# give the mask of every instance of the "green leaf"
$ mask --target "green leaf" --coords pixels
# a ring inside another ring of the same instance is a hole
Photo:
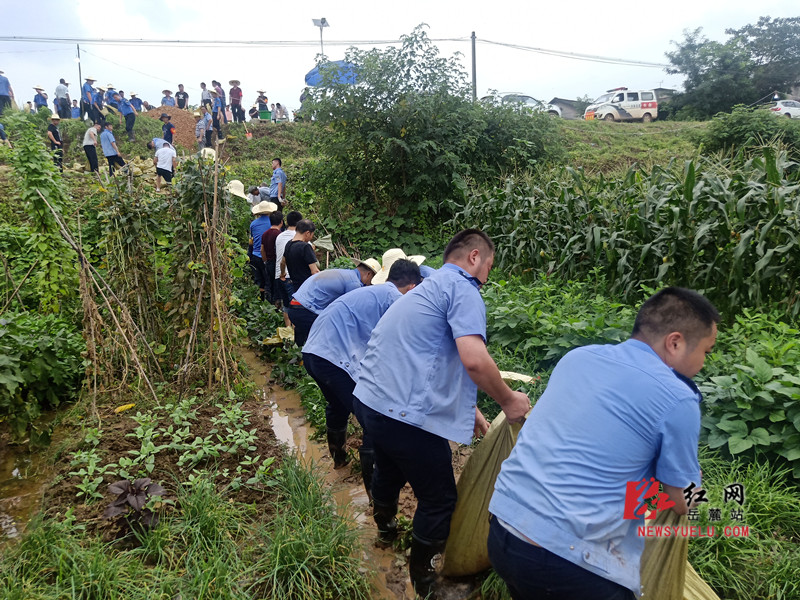
[[[731,454],[734,455],[739,454],[748,450],[753,446],[753,442],[748,439],[743,438],[738,436],[736,437],[731,437],[728,441],[728,447]]]
[[[746,423],[741,420],[732,421],[730,420],[722,420],[717,425],[718,428],[732,435],[737,435],[742,438],[746,437],[748,433],[748,429]]]
[[[785,410],[780,409],[771,412],[769,416],[769,420],[774,423],[774,422],[778,422],[786,420]]]
[[[747,439],[751,441],[755,445],[770,445],[770,436],[768,432],[765,428],[759,427],[754,429],[753,429]]]

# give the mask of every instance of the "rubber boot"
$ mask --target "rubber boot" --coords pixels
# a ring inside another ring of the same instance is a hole
[[[388,503],[383,503],[373,498],[373,517],[378,529],[378,535],[377,544],[384,547],[392,545],[398,534],[396,516],[398,505],[398,500]]]
[[[446,540],[430,542],[425,542],[412,535],[412,542],[409,560],[409,571],[411,582],[418,597],[422,599],[436,600],[436,593],[437,572],[436,565],[440,560],[446,544]]]
[[[346,448],[347,428],[338,430],[327,429],[327,438],[329,451],[334,462],[334,469],[339,469],[345,466],[349,463],[349,459]]]
[[[371,489],[371,485],[374,468],[374,451],[359,449],[359,455],[364,486],[370,501],[372,501]]]

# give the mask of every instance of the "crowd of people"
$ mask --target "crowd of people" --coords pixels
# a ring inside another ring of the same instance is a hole
[[[435,565],[446,544],[457,495],[449,440],[467,445],[490,427],[475,402],[479,387],[498,403],[509,422],[524,422],[516,446],[502,466],[490,504],[489,559],[516,599],[597,597],[630,600],[640,595],[639,569],[644,540],[637,537],[636,522],[623,517],[631,482],[660,481],[666,507],[686,515],[690,503],[683,490],[701,480],[697,453],[700,423],[700,392],[692,381],[715,343],[720,315],[707,299],[692,290],[671,287],[654,294],[639,310],[630,340],[616,345],[590,346],[570,351],[555,367],[545,391],[532,410],[528,396],[507,386],[486,347],[486,312],[480,290],[487,281],[494,261],[494,244],[481,230],[471,229],[456,233],[444,250],[444,265],[436,270],[423,266],[424,256],[408,256],[400,249],[390,249],[381,258],[356,261],[353,269],[320,269],[313,246],[315,225],[295,210],[284,216],[275,203],[263,201],[253,207],[252,244],[271,277],[257,280],[267,300],[276,301],[302,350],[303,364],[326,398],[327,443],[335,470],[348,464],[347,423],[353,413],[364,431],[359,453],[365,488],[372,504],[379,545],[390,545],[396,537],[399,491],[408,482],[417,500],[408,565],[411,582],[419,597],[436,598],[437,576]]]

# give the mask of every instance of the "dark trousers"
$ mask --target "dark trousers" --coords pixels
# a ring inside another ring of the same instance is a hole
[[[66,97],[57,99],[58,105],[58,113],[61,119],[67,119],[71,118],[71,111],[69,102]]]
[[[131,134],[133,131],[136,118],[136,114],[131,113],[126,115],[125,116],[126,133]]]
[[[311,328],[318,315],[300,305],[291,304],[291,301],[286,311],[288,316],[295,329],[294,333],[295,343],[301,349],[307,340]]]
[[[276,288],[275,271],[276,262],[274,258],[270,260],[264,260],[264,268],[265,286],[264,286],[266,298],[269,302],[275,302],[279,296]]]
[[[419,503],[413,519],[413,534],[422,541],[430,543],[446,540],[450,530],[450,523],[457,499],[457,490],[452,467],[452,455],[449,443],[446,439],[381,414],[354,398],[354,411],[369,432],[374,447],[375,467],[372,483],[372,495],[376,502],[390,504],[396,501],[400,491],[406,482],[410,484]]]
[[[218,140],[222,138],[221,126],[220,121],[218,115],[220,113],[216,112],[218,113],[212,113],[212,122],[213,126],[217,131]]]
[[[89,163],[91,171],[95,172],[99,172],[99,167],[97,154],[96,150],[96,146],[92,145],[85,145],[83,147]]]
[[[211,148],[212,146],[212,130],[206,130],[205,135],[205,143],[206,147]]]
[[[288,307],[294,292],[295,291],[292,283],[290,279],[280,280],[279,278],[275,280],[276,299],[281,301],[284,312],[288,312]]]
[[[507,530],[492,516],[488,544],[489,557],[494,569],[507,585],[513,600],[584,600],[588,598],[601,598],[605,600],[634,600],[634,595],[632,591],[614,582],[591,572],[545,549],[520,539]]]
[[[233,119],[233,121],[239,123],[243,123],[245,119],[245,114],[243,109],[240,104],[232,104],[231,108]]]
[[[94,123],[100,123],[103,128],[105,125],[105,118],[98,108],[93,105],[91,112],[91,118]]]
[[[1,116],[5,108],[10,108],[11,104],[11,97],[7,95],[0,95],[0,114]]]
[[[107,156],[106,158],[108,163],[109,169],[109,175],[114,175],[114,165],[116,164],[121,167],[125,167],[125,163],[121,156],[117,155]]]
[[[53,159],[54,163],[59,169],[59,170],[63,172],[63,151],[61,147],[55,146],[51,144],[51,149],[53,153]]]
[[[265,288],[265,283],[266,277],[264,267],[264,263],[261,257],[257,256],[254,254],[250,254],[250,261],[254,283],[263,291]]]
[[[303,353],[303,363],[310,376],[316,381],[326,400],[326,424],[328,429],[341,430],[347,427],[349,416],[353,411],[353,391],[355,383],[348,372],[325,359],[310,353]],[[358,414],[355,414],[364,432],[361,451],[371,451],[373,446],[370,434]]]

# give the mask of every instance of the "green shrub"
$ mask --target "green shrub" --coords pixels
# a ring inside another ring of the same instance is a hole
[[[794,159],[800,158],[800,122],[776,115],[763,108],[751,108],[743,106],[735,106],[731,113],[720,113],[714,116],[708,127],[702,130],[698,138],[705,150],[710,152],[721,151],[757,150],[770,141],[777,141],[785,145]]]

